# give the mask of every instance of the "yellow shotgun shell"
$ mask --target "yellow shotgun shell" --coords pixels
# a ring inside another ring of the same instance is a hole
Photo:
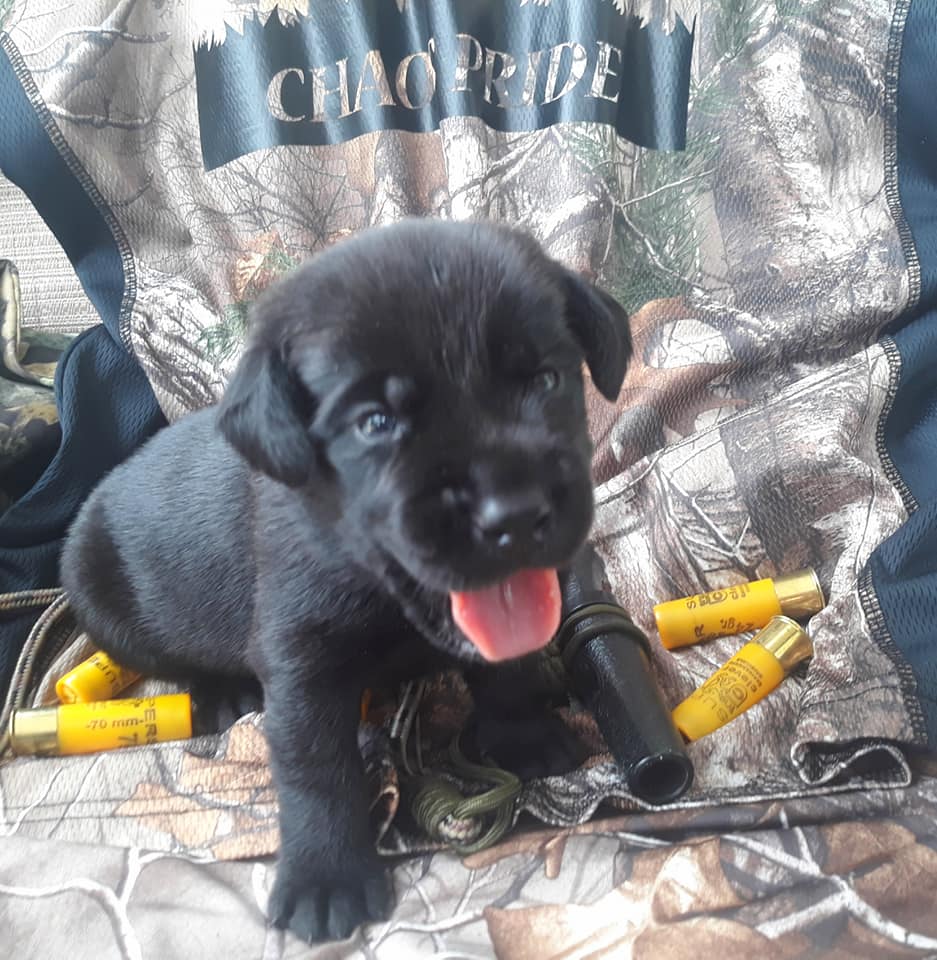
[[[140,674],[120,666],[105,653],[99,651],[62,676],[56,683],[56,694],[62,703],[84,703],[112,699],[140,678]]]
[[[729,587],[659,604],[654,607],[654,614],[662,644],[669,650],[718,638],[760,629],[774,617],[782,615],[796,619],[804,619],[822,610],[826,602],[815,571],[806,569],[789,575],[734,585]]]
[[[129,698],[13,711],[9,725],[10,747],[16,755],[67,755],[84,754],[167,741],[187,739],[192,736],[192,706],[190,694],[183,693],[144,698]]]
[[[800,625],[786,617],[775,617],[759,634],[705,681],[702,685],[674,709],[672,714],[675,725],[686,740],[693,741],[711,733],[749,709],[774,690],[798,664],[813,655],[813,643]]]

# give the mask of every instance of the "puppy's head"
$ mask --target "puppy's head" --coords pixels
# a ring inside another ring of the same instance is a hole
[[[609,399],[617,397],[631,351],[627,317],[615,301],[544,255],[536,243],[524,235],[490,225],[409,220],[360,234],[326,251],[272,287],[256,305],[250,341],[222,401],[218,419],[224,435],[253,468],[294,489],[354,543],[367,545],[366,555],[381,558],[382,575],[393,567],[425,590],[450,595],[451,611],[467,642],[462,651],[496,659],[520,655],[546,644],[559,623],[557,569],[570,561],[587,536],[592,519],[591,448],[586,429],[582,375],[584,360],[598,389]]]

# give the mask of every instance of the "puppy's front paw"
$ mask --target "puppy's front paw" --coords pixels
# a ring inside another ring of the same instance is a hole
[[[313,877],[296,877],[279,868],[270,900],[268,911],[270,921],[278,927],[287,928],[308,943],[332,939],[337,940],[348,938],[362,923],[380,920],[386,916],[390,902],[388,878],[383,867],[375,860],[367,869],[353,870],[331,882],[315,883]]]

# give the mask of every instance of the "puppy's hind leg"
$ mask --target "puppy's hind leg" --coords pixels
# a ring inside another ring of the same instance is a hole
[[[174,656],[162,639],[150,629],[141,613],[134,588],[127,576],[116,544],[107,526],[102,504],[94,498],[79,517],[65,544],[61,560],[61,580],[71,607],[81,628],[86,631],[92,641],[121,665],[144,675],[175,679],[191,674],[182,660]]]
[[[476,747],[481,753],[525,780],[565,774],[577,768],[587,757],[587,749],[576,735],[553,709],[567,699],[561,683],[547,669],[536,654],[513,661],[479,666],[466,671],[466,679],[476,705],[469,726]]]

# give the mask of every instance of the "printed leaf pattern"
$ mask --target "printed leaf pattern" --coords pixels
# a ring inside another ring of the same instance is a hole
[[[687,151],[671,155],[638,148],[597,125],[561,124],[532,133],[496,133],[472,118],[452,118],[428,136],[387,130],[334,146],[258,151],[205,175],[201,163],[191,46],[276,5],[265,0],[200,3],[129,0],[84,5],[82,15],[44,0],[0,0],[0,20],[23,56],[55,123],[115,214],[134,254],[136,294],[128,325],[133,348],[171,418],[217,400],[241,350],[252,302],[277,275],[351,232],[406,216],[487,217],[527,228],[556,257],[612,292],[632,314],[636,357],[616,405],[588,393],[598,487],[595,536],[618,596],[653,639],[652,602],[808,565],[817,567],[831,602],[810,626],[817,652],[811,665],[730,726],[690,747],[698,779],[682,805],[661,811],[640,808],[587,717],[570,716],[594,751],[589,763],[568,777],[526,784],[519,807],[550,831],[523,831],[462,863],[400,826],[398,772],[381,730],[363,728],[380,850],[412,856],[396,868],[398,902],[392,918],[342,946],[306,949],[263,925],[277,817],[258,717],[247,717],[221,737],[97,757],[9,762],[0,767],[0,905],[13,942],[50,957],[77,949],[50,911],[83,917],[83,949],[96,956],[142,957],[158,935],[161,956],[361,957],[440,956],[681,958],[721,950],[771,957],[925,957],[937,954],[932,902],[937,870],[937,770],[912,767],[910,747],[925,742],[916,695],[872,632],[877,610],[861,574],[871,552],[906,516],[879,456],[875,434],[898,372],[876,337],[908,299],[909,274],[885,196],[886,69],[894,0],[594,0],[646,19],[697,21]],[[675,704],[739,647],[740,637],[669,655],[654,645],[655,666],[667,701]],[[429,744],[446,744],[466,716],[465,692],[449,679],[433,684],[420,710],[421,734]],[[358,0],[280,0],[280,13],[299,17],[333,1],[351,9]]]
[[[47,955],[146,957],[158,943],[160,957],[178,960],[209,950],[236,960],[243,957],[373,960],[429,956],[496,956],[504,960],[548,960],[564,957],[696,958],[702,949],[778,958],[814,956],[897,958],[931,957],[937,949],[931,894],[937,879],[937,830],[932,819],[912,815],[910,810],[934,807],[937,795],[932,780],[900,795],[907,812],[863,820],[844,820],[851,804],[823,800],[798,808],[724,808],[705,834],[684,814],[682,826],[626,818],[594,822],[561,834],[525,833],[464,861],[443,853],[409,860],[395,868],[396,907],[391,921],[369,926],[347,943],[309,947],[265,926],[264,916],[274,861],[216,863],[130,847],[76,845],[57,840],[53,859],[46,842],[8,834],[0,867],[0,903],[4,907],[5,934],[19,960],[19,944]],[[81,916],[81,942],[63,919]]]

